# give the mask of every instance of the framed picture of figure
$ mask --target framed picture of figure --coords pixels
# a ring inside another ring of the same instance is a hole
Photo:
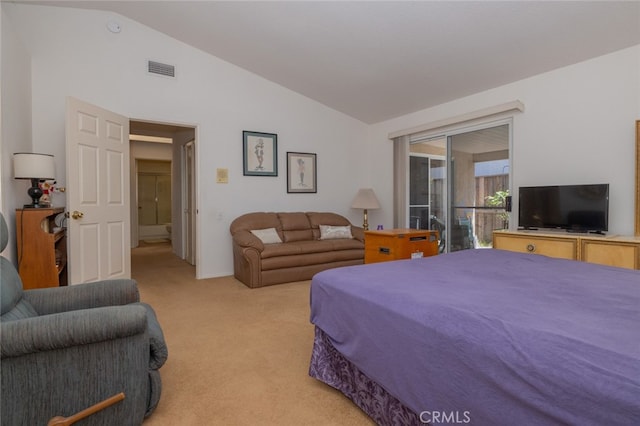
[[[278,176],[277,163],[277,134],[248,131],[243,131],[243,176]]]
[[[317,159],[315,153],[309,153],[287,152],[287,193],[317,193]]]

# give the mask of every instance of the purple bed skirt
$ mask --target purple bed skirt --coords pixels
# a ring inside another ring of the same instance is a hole
[[[420,420],[418,415],[408,408],[374,381],[369,378],[335,349],[323,331],[315,326],[315,337],[309,371],[309,375],[340,391],[372,418],[379,425],[425,425]]]

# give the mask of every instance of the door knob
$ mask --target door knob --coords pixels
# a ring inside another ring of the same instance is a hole
[[[83,217],[83,213],[78,211],[73,211],[72,215],[70,216],[74,219],[79,219]]]

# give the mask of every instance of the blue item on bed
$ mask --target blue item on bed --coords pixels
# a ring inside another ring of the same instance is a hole
[[[438,413],[479,424],[512,424],[545,425],[560,423],[610,425],[640,424],[640,271],[630,270],[498,250],[485,249],[463,251],[426,258],[355,266],[328,270],[314,275],[311,288],[311,321],[326,334],[335,348],[361,371],[422,418]]]

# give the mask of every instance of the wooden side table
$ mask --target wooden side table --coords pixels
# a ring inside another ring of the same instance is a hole
[[[396,229],[389,230],[369,231],[365,231],[365,264],[387,261],[416,258],[438,255],[438,232],[434,230]]]

